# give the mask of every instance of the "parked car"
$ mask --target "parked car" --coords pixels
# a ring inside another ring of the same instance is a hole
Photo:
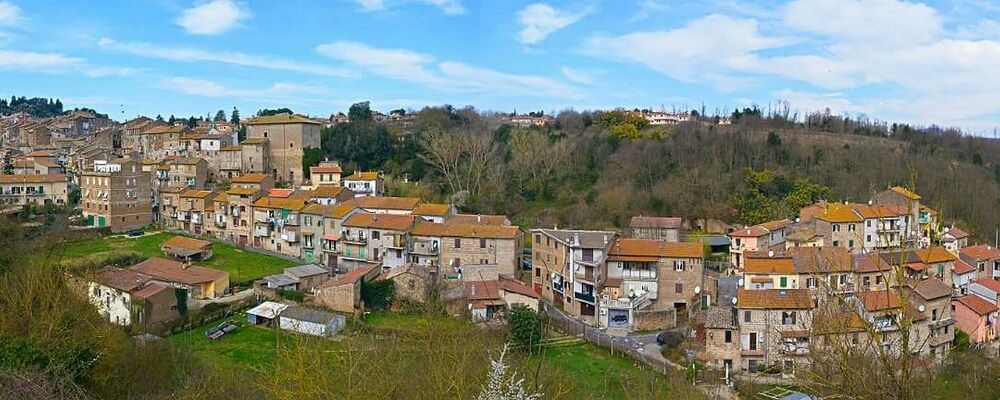
[[[670,348],[674,348],[678,345],[684,340],[684,336],[681,332],[669,331],[664,331],[657,335],[656,340],[658,344],[662,346],[666,346]]]
[[[128,233],[127,233],[129,237],[136,237],[143,236],[144,234],[144,232],[142,230],[138,229],[135,229],[128,231]]]

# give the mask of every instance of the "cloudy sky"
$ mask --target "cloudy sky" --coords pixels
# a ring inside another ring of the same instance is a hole
[[[325,116],[358,100],[371,100],[375,109],[413,108],[444,103],[505,111],[584,109],[614,107],[727,110],[739,106],[788,101],[794,110],[864,113],[875,118],[921,124],[938,123],[989,133],[1000,124],[1000,3],[989,0],[961,0],[922,3],[891,0],[697,1],[657,0],[598,0],[533,2],[473,0],[360,0],[342,1],[146,0],[83,2],[48,0],[0,0],[0,96],[20,95],[62,98],[68,106],[90,106],[118,115],[201,115],[236,106],[246,115],[260,108],[286,106],[303,113]]]

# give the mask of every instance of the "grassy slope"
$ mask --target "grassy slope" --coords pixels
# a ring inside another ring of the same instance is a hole
[[[214,242],[213,247],[214,256],[206,261],[199,262],[196,264],[229,272],[232,283],[257,279],[264,276],[281,272],[284,268],[296,265],[293,261],[237,249],[232,246],[219,242]],[[68,243],[63,246],[63,260],[70,260],[84,256],[118,250],[137,252],[147,257],[163,257],[160,247],[161,243],[176,235],[165,233],[155,233],[136,238],[114,237],[98,237],[82,241]]]

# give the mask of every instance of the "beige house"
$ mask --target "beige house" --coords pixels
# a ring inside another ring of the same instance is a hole
[[[252,137],[244,140],[240,145],[241,153],[241,169],[243,173],[266,173],[274,179],[273,175],[270,175],[271,163],[271,143],[269,139],[265,137]]]
[[[591,324],[597,324],[598,291],[604,284],[607,276],[605,260],[617,233],[612,231],[601,231],[533,229],[531,232],[532,238],[533,289],[541,294],[542,298],[563,307],[566,312]]]
[[[785,373],[793,374],[797,365],[807,364],[810,347],[811,311],[813,307],[810,292],[806,289],[764,289],[754,290],[740,289],[737,295],[738,321],[740,328],[740,369],[749,372],[757,372],[762,366],[778,366]]]
[[[169,185],[176,186],[181,185],[194,188],[205,188],[208,181],[208,164],[205,159],[197,157],[188,157],[175,160],[169,162]]]
[[[384,196],[385,192],[384,183],[384,178],[382,172],[369,172],[359,171],[343,179],[343,185],[355,193],[358,197],[369,196]]]
[[[187,289],[189,297],[195,299],[211,299],[221,296],[229,289],[229,274],[223,271],[186,264],[176,261],[157,257],[153,257],[130,267],[130,270],[150,277],[151,281],[165,285]]]
[[[341,186],[341,179],[342,169],[340,166],[338,161],[328,161],[323,161],[317,166],[310,167],[310,180],[313,186],[326,185]]]
[[[68,201],[68,184],[66,175],[59,174],[43,175],[0,175],[0,206],[32,204],[45,204],[66,205]]]
[[[374,266],[366,266],[357,268],[345,274],[339,275],[321,284],[316,288],[316,292],[313,300],[318,304],[338,312],[353,314],[359,312],[362,304],[361,299],[361,286],[362,282],[373,279],[378,273],[379,269]]]
[[[246,122],[247,138],[267,138],[270,142],[270,149],[271,175],[277,180],[291,183],[297,186],[301,184],[305,176],[302,167],[302,160],[305,148],[320,148],[320,134],[321,124],[302,115],[281,114],[277,115],[256,117]]]
[[[629,226],[630,232],[630,237],[642,239],[647,239],[662,240],[668,242],[679,242],[683,220],[679,217],[659,217],[635,216],[631,218]]]
[[[521,266],[522,241],[523,235],[518,227],[478,224],[458,223],[449,221],[440,223],[421,220],[411,229],[409,246],[410,262],[429,267],[437,272],[437,266],[444,266],[446,270],[438,272],[447,273],[459,272],[463,267],[470,265],[496,265],[500,274],[514,277]]]
[[[730,251],[730,263],[736,270],[742,271],[744,262],[744,253],[761,251],[765,252],[773,250],[782,250],[785,246],[785,237],[790,231],[790,221],[786,219],[782,219],[763,223],[730,232],[729,236],[731,240]]]
[[[298,198],[282,197],[269,195],[258,198],[253,204],[253,246],[297,258],[301,257],[300,211],[306,207],[306,201]]]
[[[119,159],[106,162],[96,162],[92,169],[80,172],[81,200],[83,215],[89,225],[99,227],[110,226],[112,231],[119,232],[143,227],[152,223],[152,206],[153,202],[150,184],[151,178],[149,174],[142,171],[139,162],[131,159]]]

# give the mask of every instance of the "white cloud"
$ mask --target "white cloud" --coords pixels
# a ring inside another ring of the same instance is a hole
[[[325,93],[325,89],[320,87],[280,82],[265,88],[253,89],[242,89],[232,88],[215,81],[209,80],[185,77],[174,77],[162,80],[160,86],[167,89],[178,91],[185,94],[203,97],[233,97],[259,99],[271,100],[275,98],[288,97],[305,94],[314,95]]]
[[[360,70],[396,80],[447,91],[472,92],[495,94],[539,96],[551,96],[567,98],[578,98],[582,95],[577,89],[569,85],[542,76],[512,74],[447,60],[439,61],[429,55],[404,49],[386,49],[373,47],[364,43],[345,41],[340,41],[317,46],[316,51],[322,55],[354,65]]]
[[[211,1],[186,9],[175,22],[189,33],[199,35],[215,35],[227,32],[237,26],[252,15],[246,5],[229,0],[211,0]]]
[[[366,12],[380,11],[385,9],[385,4],[383,0],[356,0],[361,9]]]
[[[761,33],[757,21],[752,19],[736,19],[722,15],[711,15],[691,21],[682,27],[665,31],[636,32],[618,36],[595,36],[588,39],[584,46],[584,51],[593,56],[616,60],[624,60],[641,64],[678,80],[686,82],[701,82],[708,79],[719,88],[742,82],[724,65],[732,60],[748,56],[756,51],[781,47],[792,43],[790,39],[766,36]]]
[[[316,64],[229,51],[209,51],[195,48],[175,47],[168,47],[142,42],[118,42],[109,38],[101,38],[97,44],[104,49],[128,53],[145,57],[182,62],[211,62],[246,67],[296,72],[316,75],[349,78],[357,77],[356,73],[346,69]]]
[[[137,71],[133,68],[127,67],[108,67],[96,67],[85,70],[84,73],[90,77],[125,77],[134,75]]]
[[[22,19],[22,13],[20,7],[15,4],[8,1],[0,1],[0,25],[13,25]]]
[[[466,11],[460,0],[421,0],[425,3],[436,7],[446,14],[451,15],[460,15],[465,13]]]
[[[591,85],[595,83],[596,79],[593,73],[586,71],[579,70],[571,67],[564,66],[561,70],[563,76],[570,81],[585,85]]]
[[[789,4],[785,10],[784,23],[789,27],[804,32],[814,33],[839,40],[861,45],[895,45],[925,43],[931,40],[942,30],[940,17],[935,10],[923,4],[889,0],[796,0]]]
[[[0,70],[18,70],[55,72],[81,64],[83,60],[79,58],[56,53],[43,53],[26,51],[4,50],[0,50]]]
[[[665,13],[668,9],[666,4],[658,0],[640,0],[637,4],[638,10],[629,21],[634,22],[646,19],[656,14]]]
[[[544,3],[534,3],[521,10],[518,14],[518,21],[522,28],[519,35],[520,42],[528,45],[540,43],[550,34],[575,23],[587,15],[591,11],[587,10],[577,13],[573,13],[557,9]]]

